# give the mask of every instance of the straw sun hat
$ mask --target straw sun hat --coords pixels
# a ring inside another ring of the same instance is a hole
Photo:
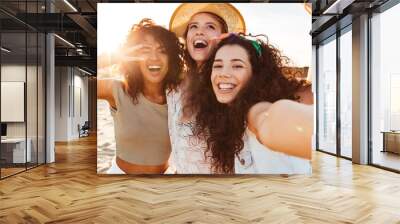
[[[228,27],[228,32],[245,32],[246,29],[244,20],[240,12],[232,5],[228,3],[184,3],[178,6],[171,17],[169,26],[170,30],[175,33],[179,37],[183,37],[185,33],[189,21],[196,13],[206,12],[214,14],[222,18],[226,23]]]

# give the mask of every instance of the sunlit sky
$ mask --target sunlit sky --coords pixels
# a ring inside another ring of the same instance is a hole
[[[270,43],[279,48],[285,55],[289,57],[295,66],[310,66],[311,60],[311,36],[309,35],[311,28],[311,16],[304,8],[304,4],[300,3],[235,3],[234,5],[242,14],[245,20],[248,33],[255,34],[265,34],[268,36]],[[97,45],[98,54],[114,52],[122,44],[130,28],[144,18],[152,18],[157,24],[168,28],[170,18],[173,12],[180,3],[99,3],[97,7],[98,10]]]

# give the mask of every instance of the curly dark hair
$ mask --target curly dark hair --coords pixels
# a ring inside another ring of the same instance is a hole
[[[280,51],[268,43],[268,41],[264,41],[259,38],[252,40],[247,39],[242,35],[234,35],[232,34],[221,41],[209,59],[200,69],[200,74],[192,77],[191,86],[189,90],[187,102],[184,107],[195,114],[195,124],[193,128],[194,135],[200,138],[206,139],[207,144],[207,148],[204,155],[211,155],[211,162],[214,172],[227,174],[234,173],[234,166],[235,156],[243,149],[244,145],[243,137],[247,126],[247,114],[250,108],[257,103],[263,101],[274,102],[281,99],[299,100],[294,93],[307,85],[305,80],[300,81],[289,75],[283,75],[284,65],[289,64],[289,59],[281,55]],[[219,103],[213,91],[211,80],[212,67],[216,53],[221,47],[226,45],[239,45],[245,49],[249,57],[250,62],[252,66],[252,75],[249,81],[232,102],[228,104]],[[261,48],[259,53],[252,42],[256,40]]]
[[[180,76],[184,67],[183,54],[183,44],[180,43],[179,40],[174,33],[160,26],[156,25],[151,19],[146,18],[141,20],[138,24],[133,25],[121,49],[126,49],[135,45],[146,35],[151,35],[164,47],[168,56],[168,71],[164,80],[163,81],[163,91],[167,90],[171,91],[176,89],[180,82]],[[137,62],[121,62],[119,69],[125,79],[125,92],[130,95],[134,103],[137,103],[137,95],[143,91],[143,77]]]

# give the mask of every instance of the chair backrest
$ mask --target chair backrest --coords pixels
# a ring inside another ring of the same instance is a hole
[[[85,121],[84,126],[83,124],[82,128],[89,129],[90,127],[90,125],[89,121]]]

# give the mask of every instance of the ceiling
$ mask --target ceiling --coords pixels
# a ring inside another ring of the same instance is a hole
[[[24,35],[26,28],[28,31],[51,32],[55,32],[58,36],[55,40],[56,65],[84,66],[95,73],[97,64],[96,59],[97,55],[96,51],[97,21],[97,3],[114,2],[164,2],[162,1],[141,1],[137,0],[133,1],[91,0],[47,0],[47,6],[45,0],[0,0],[0,22],[2,33],[2,45],[15,49],[15,54],[25,54],[25,40]],[[314,39],[318,39],[326,30],[338,21],[349,14],[354,15],[357,13],[379,6],[388,0],[311,0],[312,6],[312,17],[313,27],[310,33]],[[29,42],[27,52],[34,52],[35,44]],[[255,0],[249,2],[282,2],[275,0]],[[286,0],[285,2],[305,2],[302,0]]]
[[[69,66],[79,66],[89,71],[94,74],[96,73],[96,35],[97,19],[96,17],[97,3],[102,1],[88,0],[47,0],[47,6],[45,0],[0,0],[0,18],[2,34],[2,45],[8,49],[12,49],[12,51],[6,54],[2,50],[2,59],[8,61],[17,62],[23,60],[25,56],[29,59],[35,57],[37,51],[42,49],[44,44],[36,44],[37,33],[52,32],[56,33],[55,43],[56,65]],[[27,35],[24,34],[27,30]],[[33,32],[33,34],[28,33]]]

